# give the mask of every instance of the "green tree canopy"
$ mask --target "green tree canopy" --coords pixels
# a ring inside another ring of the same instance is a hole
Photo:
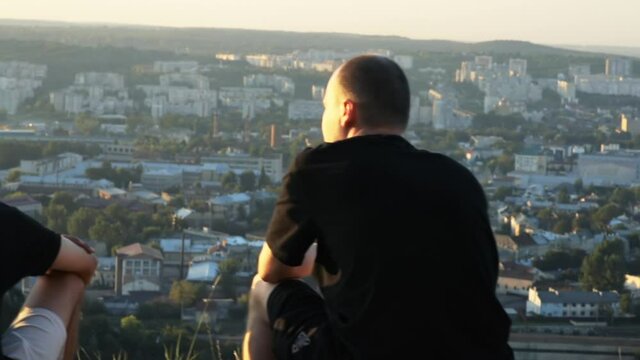
[[[570,218],[565,217],[561,217],[554,225],[552,229],[552,231],[558,234],[563,234],[570,233],[572,230],[572,222]]]
[[[588,290],[595,289],[602,291],[607,291],[611,290],[622,291],[624,287],[626,268],[626,264],[624,258],[624,244],[620,239],[610,240],[605,241],[595,248],[595,249],[584,261],[581,268],[581,274],[580,278],[583,288]]]
[[[60,205],[64,207],[67,212],[71,213],[75,211],[77,207],[75,203],[73,195],[67,192],[61,191],[53,194],[52,198],[48,206],[55,205]]]
[[[6,179],[7,182],[16,182],[20,180],[21,173],[20,170],[14,169],[15,170],[11,170],[7,176]]]
[[[567,188],[566,187],[562,187],[558,192],[557,197],[557,202],[565,204],[570,202],[570,199]]]
[[[175,281],[172,285],[169,295],[169,298],[176,303],[182,303],[186,306],[192,306],[195,302],[197,300],[206,296],[206,287],[202,284],[195,283],[184,280],[179,281]]]
[[[59,233],[67,233],[67,224],[68,212],[66,208],[62,205],[51,204],[45,208],[44,213],[47,220],[46,225],[51,229]]]
[[[97,133],[99,129],[100,123],[97,119],[86,114],[79,114],[75,119],[74,124],[76,128],[80,132],[85,135],[89,135]]]
[[[129,315],[122,318],[121,317],[120,326],[121,324],[121,329],[132,330],[140,330],[142,329],[142,325],[141,321],[137,319],[135,315]]]
[[[267,187],[271,185],[271,180],[267,174],[263,166],[261,169],[261,171],[258,180],[258,188],[260,188],[262,189]]]
[[[248,191],[252,191],[255,190],[256,185],[256,181],[257,181],[255,173],[251,171],[245,171],[240,175],[239,180],[240,190],[244,192]]]
[[[572,220],[572,229],[575,231],[583,230],[587,230],[591,228],[591,220],[588,214],[580,213],[576,213]]]
[[[101,213],[95,209],[87,208],[79,208],[68,218],[67,225],[67,229],[70,234],[83,238],[88,238],[90,228],[95,224],[97,216]]]
[[[569,269],[580,268],[583,261],[586,256],[586,252],[580,249],[560,250],[551,249],[542,257],[534,260],[533,265],[537,268],[544,271],[551,271]]]
[[[607,225],[612,219],[622,214],[623,212],[619,206],[615,204],[610,203],[600,208],[593,214],[592,219],[594,223],[598,226],[603,227]]]
[[[226,191],[237,191],[238,187],[238,176],[232,171],[231,171],[222,176],[221,184]]]
[[[89,229],[89,234],[91,239],[102,241],[106,243],[108,248],[111,248],[116,245],[126,243],[127,237],[127,232],[125,227],[121,223],[113,221],[103,214],[97,217],[95,224]]]
[[[627,188],[617,187],[613,192],[610,198],[609,197],[609,202],[617,205],[622,208],[626,208],[635,203],[636,197],[634,190]]]

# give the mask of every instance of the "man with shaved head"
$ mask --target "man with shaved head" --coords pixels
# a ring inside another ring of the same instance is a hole
[[[510,322],[495,296],[498,267],[496,244],[489,223],[483,190],[469,171],[446,156],[415,148],[401,137],[409,119],[410,93],[407,78],[398,65],[386,57],[361,56],[350,60],[332,74],[326,89],[322,122],[324,144],[304,150],[295,160],[287,175],[268,230],[251,291],[247,329],[243,345],[243,359],[513,359],[513,353],[507,344]],[[301,280],[313,275],[320,287],[319,293]]]

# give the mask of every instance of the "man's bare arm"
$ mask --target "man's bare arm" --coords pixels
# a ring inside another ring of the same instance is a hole
[[[274,256],[266,241],[259,256],[258,269],[258,275],[265,281],[271,283],[277,283],[287,279],[292,279],[303,278],[312,275],[317,251],[317,244],[313,243],[306,252],[303,262],[300,266],[289,266],[283,263]]]
[[[83,279],[85,286],[89,284],[97,266],[97,261],[96,257],[92,255],[92,249],[77,243],[80,240],[74,239],[72,240],[63,235],[61,237],[61,244],[59,252],[50,270],[73,273]]]

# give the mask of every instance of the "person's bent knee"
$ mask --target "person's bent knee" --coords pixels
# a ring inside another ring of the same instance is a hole
[[[253,279],[250,294],[249,305],[251,310],[258,311],[266,313],[267,302],[270,295],[277,285],[263,280],[259,275],[255,275]]]
[[[271,292],[278,284],[273,284],[266,281],[262,279],[259,275],[255,275],[252,282],[251,291],[251,297],[263,299],[266,302],[267,297]]]

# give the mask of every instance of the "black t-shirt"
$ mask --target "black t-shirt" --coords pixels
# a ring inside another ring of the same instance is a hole
[[[58,254],[60,247],[60,235],[46,228],[30,217],[13,207],[0,203],[0,299],[4,296],[5,292],[13,286],[24,277],[43,275],[51,266]],[[0,346],[0,355],[2,350]]]
[[[333,329],[358,359],[414,358],[416,354],[425,354],[420,358],[477,359],[512,359],[512,352],[507,344],[510,321],[495,296],[498,267],[497,249],[488,218],[486,200],[481,186],[467,169],[444,155],[418,150],[398,135],[367,135],[306,149],[296,159],[286,177],[267,235],[267,241],[275,257],[289,266],[300,265],[307,249],[314,241],[318,241],[317,274],[321,284]]]

